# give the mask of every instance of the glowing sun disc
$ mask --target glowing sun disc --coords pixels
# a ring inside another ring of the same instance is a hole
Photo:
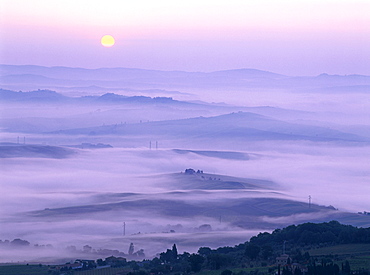
[[[115,43],[115,38],[114,40],[113,36],[109,35],[105,35],[101,38],[101,42],[102,46],[107,47],[112,47]]]

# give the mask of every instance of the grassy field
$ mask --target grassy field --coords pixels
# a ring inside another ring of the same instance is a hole
[[[49,275],[53,273],[48,273],[49,268],[47,266],[31,265],[4,265],[0,266],[0,275],[44,275],[48,274]],[[126,268],[104,268],[102,269],[98,269],[82,271],[75,272],[75,274],[84,275],[111,275],[124,274],[121,272],[128,273],[128,269]]]
[[[370,244],[346,244],[342,245],[339,245],[327,247],[317,248],[319,249],[313,249],[307,252],[312,256],[335,255],[357,255],[366,254],[370,255]]]
[[[90,270],[76,272],[76,274],[81,275],[113,275],[122,274],[126,274],[129,272],[128,268],[124,268],[106,268]]]
[[[0,268],[0,275],[31,275],[35,274],[40,275],[49,274],[48,271],[48,267],[46,266],[32,265],[1,265]]]
[[[353,258],[348,259],[349,262],[352,270],[354,270],[365,269],[370,270],[370,255],[365,255],[367,256],[357,256]]]
[[[230,270],[234,273],[232,274],[237,274],[242,271],[246,272],[247,274],[258,271],[259,274],[268,274],[269,267],[256,267],[252,268],[225,268]],[[222,268],[218,270],[205,270],[198,273],[196,274],[201,275],[219,275],[226,269],[222,269]]]
[[[309,252],[311,256],[316,257],[325,256],[333,256],[334,258],[338,257],[334,262],[340,266],[347,260],[350,264],[351,270],[362,270],[360,269],[370,270],[370,244],[347,244],[345,245],[339,245],[310,250]]]

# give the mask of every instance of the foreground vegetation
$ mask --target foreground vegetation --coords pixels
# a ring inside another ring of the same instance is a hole
[[[186,274],[190,273],[224,275],[236,274],[240,275],[249,274],[278,274],[283,275],[296,274],[319,275],[360,274],[365,275],[370,273],[370,228],[360,228],[341,224],[335,221],[317,224],[307,223],[299,225],[292,225],[283,229],[277,229],[271,233],[261,233],[244,243],[231,247],[222,247],[215,249],[204,247],[199,248],[198,252],[191,254],[186,252],[179,254],[175,245],[152,260],[134,261],[129,261],[121,257],[109,257],[105,259],[89,260],[78,260],[74,263],[68,263],[64,265],[52,266],[33,266],[29,265],[15,266],[0,266],[0,274],[66,274],[99,275],[124,274],[134,275],[157,274]]]

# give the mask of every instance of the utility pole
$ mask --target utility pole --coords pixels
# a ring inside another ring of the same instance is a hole
[[[126,232],[126,225],[124,221],[123,223],[123,236],[125,236]]]
[[[308,199],[309,197],[309,208],[311,208],[311,195],[309,195]]]

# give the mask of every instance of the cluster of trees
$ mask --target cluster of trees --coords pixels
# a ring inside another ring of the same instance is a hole
[[[203,172],[204,171],[200,170],[195,171],[194,169],[190,168],[186,169],[185,170],[185,174],[191,175],[196,174],[203,174]]]
[[[127,267],[133,270],[127,274],[132,275],[165,274],[177,274],[194,273],[211,270],[220,270],[220,275],[227,275],[268,274],[291,275],[299,275],[303,274],[310,275],[346,275],[353,274],[370,275],[368,271],[363,270],[356,273],[352,272],[348,261],[345,261],[340,267],[329,259],[322,260],[318,263],[317,259],[310,258],[308,254],[300,255],[301,259],[307,264],[305,266],[298,264],[292,264],[293,260],[289,260],[287,265],[279,266],[269,264],[268,272],[260,272],[257,270],[248,272],[241,270],[234,274],[230,269],[252,267],[251,263],[258,265],[258,260],[251,261],[251,257],[255,259],[256,252],[246,246],[245,254],[238,257],[233,248],[227,247],[219,248],[215,250],[205,247],[200,248],[198,253],[190,254],[186,252],[182,254],[178,254],[175,243],[171,249],[168,249],[152,260],[145,260],[141,262],[130,261],[128,262],[123,258],[109,257],[104,260],[98,259],[96,265],[101,266],[109,264],[112,267]],[[84,266],[83,270],[89,269],[90,266]]]
[[[0,246],[6,246],[10,245],[15,246],[28,246],[30,245],[30,241],[29,243],[28,241],[17,238],[18,239],[11,240],[13,241],[6,240],[2,241],[1,239],[0,242]]]
[[[339,244],[362,243],[370,243],[370,228],[358,228],[353,226],[341,224],[335,220],[330,222],[317,224],[309,223],[289,226],[283,229],[278,229],[270,233],[261,233],[256,236],[251,238],[250,241],[231,247],[221,247],[216,249],[212,249],[208,247],[200,247],[197,253],[191,254],[185,252],[179,255],[176,245],[164,252],[158,257],[150,261],[143,261],[140,273],[161,274],[198,272],[205,270],[223,270],[224,275],[230,275],[230,268],[269,267],[269,274],[274,274],[279,271],[281,275],[299,274],[318,275],[323,274],[327,275],[348,274],[352,274],[348,261],[343,262],[342,266],[338,266],[331,259],[321,260],[312,257],[304,250],[314,247]],[[276,264],[276,257],[282,255],[284,248],[289,255],[289,263],[278,268]],[[367,270],[356,274],[370,274]],[[287,245],[283,248],[284,242]]]
[[[240,268],[239,275],[247,274],[244,268],[259,267],[264,267],[265,273],[254,273],[261,274],[298,275],[302,274],[313,275],[320,275],[359,274],[366,275],[370,273],[367,269],[353,273],[348,262],[343,259],[341,267],[330,258],[318,259],[310,256],[306,250],[313,247],[339,244],[362,243],[370,243],[370,228],[359,228],[347,225],[343,225],[335,221],[330,222],[317,224],[309,223],[289,226],[283,229],[277,229],[271,233],[261,233],[244,243],[231,247],[222,247],[215,249],[204,247],[199,248],[198,252],[191,254],[187,252],[179,254],[175,243],[170,249],[151,260],[135,261],[127,261],[126,258],[113,256],[95,261],[81,262],[80,269],[92,269],[99,266],[122,267],[127,267],[132,270],[130,275],[161,274],[175,274],[194,273],[207,270],[220,270],[221,275],[232,275],[231,269]],[[289,256],[286,263],[277,266],[276,257],[281,256],[285,251]],[[65,269],[72,269],[72,266],[64,266]],[[14,242],[24,243],[19,240]]]
[[[292,225],[282,229],[277,229],[270,233],[261,233],[250,239],[250,243],[261,246],[268,244],[274,246],[281,245],[285,241],[298,246],[313,245],[321,245],[325,244],[329,245],[357,243],[370,243],[370,228],[359,228],[349,225],[343,225],[336,221],[329,221],[331,222],[317,224],[313,223],[306,223],[298,225]]]

